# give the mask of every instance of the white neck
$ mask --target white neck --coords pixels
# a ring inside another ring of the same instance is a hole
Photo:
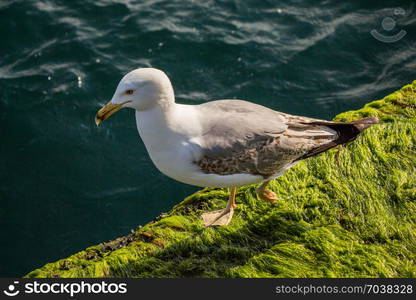
[[[139,133],[150,155],[155,151],[164,151],[160,149],[168,149],[173,146],[188,141],[190,137],[197,135],[200,131],[200,127],[198,119],[195,113],[195,107],[192,105],[186,105],[178,104],[172,101],[167,105],[157,105],[148,110],[140,111],[136,110],[136,122]],[[166,144],[166,147],[161,146]]]

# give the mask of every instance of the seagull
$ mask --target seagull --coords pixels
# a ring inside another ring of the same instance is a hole
[[[288,169],[300,161],[316,155],[334,147],[353,141],[360,132],[379,121],[376,117],[363,118],[349,123],[334,122],[287,114],[256,104],[241,100],[216,100],[197,105],[176,104],[172,85],[168,77],[163,71],[153,68],[139,68],[128,73],[121,79],[111,100],[96,112],[95,122],[97,126],[122,108],[132,108],[135,112],[137,129],[151,159],[160,172],[182,183],[203,187],[230,188],[230,194],[226,207],[220,210],[204,213],[202,217],[204,226],[229,225],[236,207],[236,197],[237,187],[261,182],[256,191],[259,198],[272,203],[277,200],[277,195],[267,188],[270,181],[280,176]]]

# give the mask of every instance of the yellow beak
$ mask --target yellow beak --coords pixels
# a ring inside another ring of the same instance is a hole
[[[114,104],[110,101],[102,107],[97,113],[95,117],[95,122],[97,126],[99,126],[101,122],[107,119],[112,115],[121,109],[125,103],[129,102],[131,101],[127,101],[120,104]]]

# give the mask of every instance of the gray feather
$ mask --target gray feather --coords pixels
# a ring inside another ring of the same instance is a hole
[[[209,118],[201,118],[203,131],[201,139],[201,147],[203,155],[200,161],[196,162],[205,173],[214,173],[223,175],[241,173],[259,174],[265,177],[269,177],[285,168],[312,149],[333,141],[338,137],[337,132],[324,125],[312,124],[320,120],[286,114],[272,110],[263,106],[240,100],[218,100],[196,106],[202,115],[209,115]]]
[[[287,121],[283,116],[272,110],[256,104],[240,100],[218,100],[199,105],[198,108],[203,115],[209,115],[209,118],[204,118],[202,126],[205,129],[203,133],[203,139],[204,143],[202,147],[206,155],[214,157],[232,154],[228,152],[237,152],[247,148],[254,144],[276,137],[287,129]]]

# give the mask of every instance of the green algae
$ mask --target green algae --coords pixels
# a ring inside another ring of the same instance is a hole
[[[204,189],[190,196],[167,213],[124,237],[86,249],[70,257],[51,263],[29,273],[26,277],[296,277],[416,277],[416,92],[416,82],[382,99],[369,103],[359,110],[346,112],[336,116],[335,120],[348,121],[370,116],[378,116],[382,122],[371,127],[341,151],[335,149],[301,162],[271,183],[271,189],[279,195],[279,202],[272,204],[256,199],[254,185],[240,188],[237,195],[238,206],[231,224],[226,227],[203,228],[200,216],[203,212],[224,207],[229,193],[223,189]]]

